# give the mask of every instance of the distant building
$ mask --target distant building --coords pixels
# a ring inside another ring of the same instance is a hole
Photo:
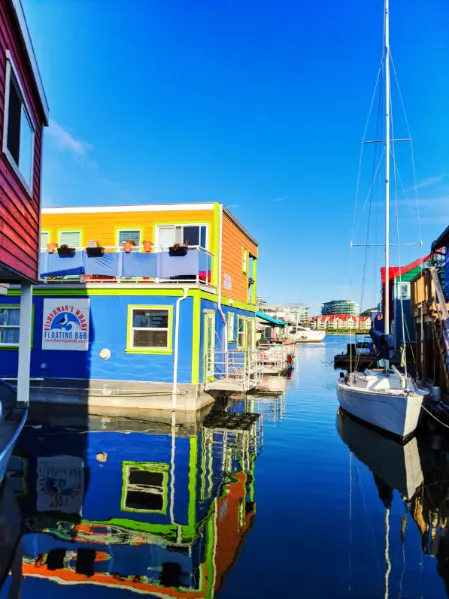
[[[321,315],[359,315],[359,304],[352,300],[334,300],[327,302],[323,303],[321,311]]]
[[[266,314],[294,325],[298,322],[298,324],[305,325],[309,325],[309,309],[307,306],[299,305],[280,305],[268,304],[263,301],[259,301],[258,304],[258,309]]]
[[[334,315],[324,315],[312,317],[310,323],[312,327],[318,330],[346,330],[369,331],[371,327],[371,321],[369,316],[361,316],[342,314],[336,314]]]

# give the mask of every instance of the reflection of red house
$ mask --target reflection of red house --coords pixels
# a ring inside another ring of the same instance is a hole
[[[223,583],[225,574],[233,565],[236,560],[245,535],[251,527],[255,511],[253,502],[247,502],[246,486],[247,478],[244,473],[234,474],[236,481],[229,486],[226,495],[218,500],[217,505],[217,541],[215,555],[215,568],[216,572],[215,585],[215,591],[217,594]]]

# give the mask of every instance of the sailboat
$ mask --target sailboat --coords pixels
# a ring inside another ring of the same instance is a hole
[[[407,373],[403,374],[394,367],[390,367],[392,340],[390,336],[389,291],[389,256],[390,242],[389,238],[390,220],[390,106],[391,93],[390,76],[389,13],[389,0],[385,0],[384,11],[385,24],[384,33],[385,89],[385,218],[385,286],[383,324],[384,331],[371,333],[380,355],[384,360],[385,368],[353,372],[346,376],[342,373],[336,384],[338,400],[344,410],[366,422],[403,439],[411,435],[417,427],[424,395],[428,394],[427,390],[420,389]]]

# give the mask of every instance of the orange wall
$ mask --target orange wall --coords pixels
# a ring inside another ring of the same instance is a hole
[[[242,256],[243,248],[245,248],[253,255],[257,257],[258,253],[258,248],[237,226],[226,214],[223,214],[223,235],[222,246],[223,250],[222,267],[222,296],[238,301],[248,303],[248,274],[242,274]],[[224,288],[224,273],[232,277],[232,289],[228,290]]]
[[[82,234],[81,239],[82,246],[86,246],[89,241],[99,240],[103,246],[117,246],[118,230],[123,229],[141,229],[141,241],[147,240],[155,243],[155,224],[170,224],[203,223],[208,225],[208,250],[213,252],[216,232],[213,226],[214,210],[181,211],[139,212],[126,212],[67,214],[42,214],[41,223],[41,231],[50,233],[50,242],[59,243],[58,235],[60,231],[81,230]]]

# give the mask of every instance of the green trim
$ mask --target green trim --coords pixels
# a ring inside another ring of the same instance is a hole
[[[219,203],[215,203],[214,206],[214,219],[213,219],[215,235],[214,236],[214,246],[213,250],[214,256],[212,272],[211,279],[212,284],[217,288],[219,279],[223,274],[218,272],[219,257],[222,233],[220,226],[220,213],[221,207]]]
[[[142,462],[124,461],[122,464],[122,484],[121,507],[121,511],[137,513],[143,513],[166,514],[168,506],[168,472],[169,468],[168,464],[162,463]],[[130,467],[136,468],[144,471],[162,473],[163,477],[162,485],[163,487],[163,505],[161,510],[139,509],[126,507],[126,496],[128,476],[128,472]]]
[[[214,517],[210,518],[206,525],[206,531],[207,529],[206,537],[207,541],[205,555],[205,559],[207,567],[208,578],[205,599],[212,599],[214,595],[215,569],[214,549],[216,540],[215,538],[216,534],[215,518],[218,518],[218,514],[214,514]]]
[[[235,309],[239,309],[254,313],[256,311],[256,307],[253,305],[224,297],[221,297],[221,304]],[[210,301],[214,303],[218,303],[218,296],[215,294],[210,294],[202,290],[194,290],[200,293],[200,298]]]
[[[198,384],[199,382],[200,349],[201,321],[201,298],[199,293],[195,293],[193,297],[192,338],[192,384]]]
[[[257,258],[253,258],[253,268],[252,277],[254,282],[252,286],[252,302],[255,306],[256,305],[257,301],[257,268],[258,260]]]
[[[32,305],[31,324],[31,337],[30,348],[33,349],[34,347],[34,325],[35,307],[36,306]],[[0,344],[0,351],[19,351],[19,345],[4,345]],[[20,309],[20,303],[14,304],[0,304],[0,310],[6,308]],[[19,326],[19,334],[20,336],[20,323]]]
[[[228,342],[234,342],[235,340],[235,313],[233,312],[228,312],[227,323],[227,338]],[[230,327],[231,322],[230,322],[232,319],[232,327]]]
[[[190,449],[189,460],[189,469],[188,490],[189,494],[188,515],[188,523],[185,531],[193,538],[195,534],[196,526],[196,504],[197,488],[198,456],[198,440],[196,436],[190,438],[189,449]]]
[[[173,306],[168,305],[146,304],[128,304],[127,332],[126,353],[141,354],[172,354],[173,323]],[[168,323],[168,331],[167,336],[168,348],[133,348],[131,343],[132,327],[132,311],[136,309],[167,310],[169,314]]]

